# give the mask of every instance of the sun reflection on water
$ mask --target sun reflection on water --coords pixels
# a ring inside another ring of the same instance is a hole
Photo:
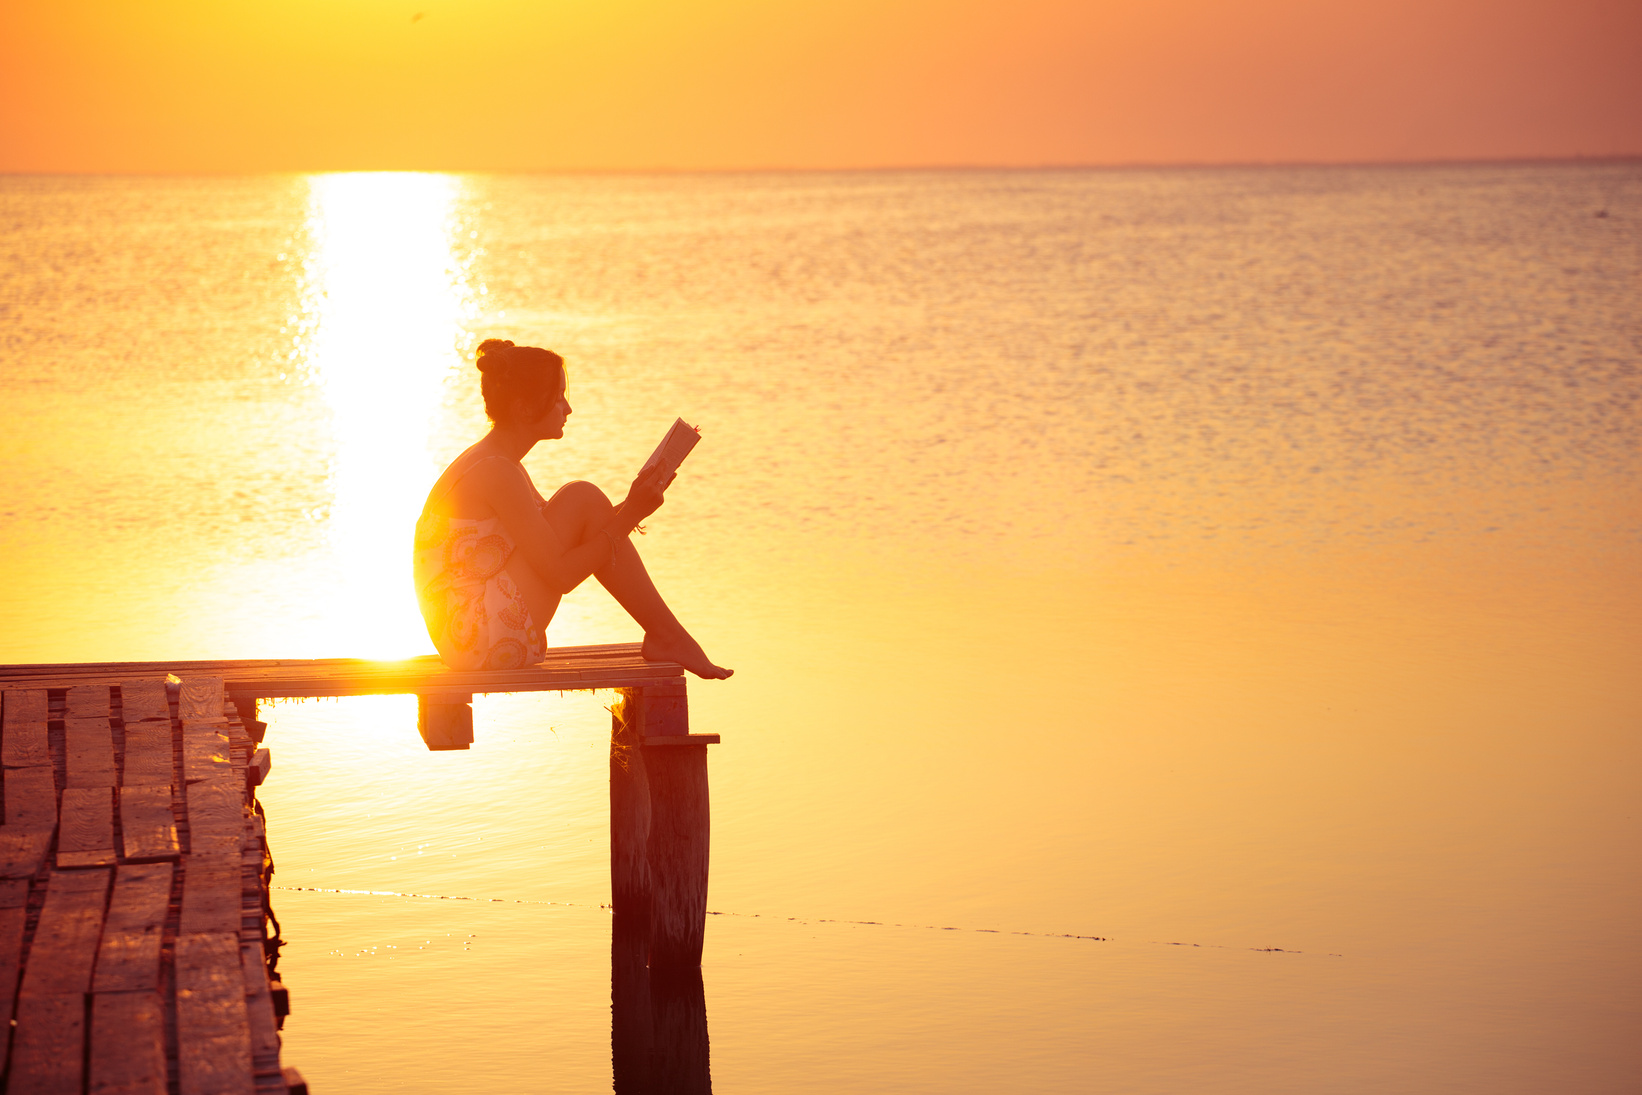
[[[447,176],[407,173],[318,175],[310,180],[308,227],[314,248],[308,261],[303,326],[310,334],[306,363],[308,380],[321,389],[332,416],[334,444],[330,510],[313,515],[327,524],[336,572],[334,601],[324,612],[330,632],[327,645],[358,656],[397,656],[428,647],[412,594],[410,547],[415,518],[437,471],[430,449],[447,376],[460,366],[472,305],[463,267],[452,248],[460,180]]]

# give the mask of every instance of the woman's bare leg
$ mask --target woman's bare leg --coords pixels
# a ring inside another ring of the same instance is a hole
[[[681,624],[656,589],[634,545],[628,540],[618,540],[612,560],[593,574],[645,631],[643,655],[648,660],[677,662],[699,676],[710,679],[728,678],[733,671],[713,664],[699,644]],[[579,546],[601,529],[615,508],[605,494],[593,484],[579,481],[566,484],[548,501],[547,518],[559,535],[573,546]]]

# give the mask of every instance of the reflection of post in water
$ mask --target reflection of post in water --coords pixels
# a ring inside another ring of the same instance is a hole
[[[682,683],[622,691],[622,703],[614,709],[611,757],[612,875],[612,1048],[614,1089],[620,1095],[704,1095],[711,1090],[704,989],[699,969],[707,876],[708,811],[704,744],[645,745],[646,733],[685,735],[688,727]]]
[[[626,923],[619,917],[613,921],[612,966],[612,1047],[614,1090],[619,1095],[709,1095],[711,1089],[708,1036],[703,981],[699,969],[675,970],[649,968],[644,961],[649,938],[647,925]]]

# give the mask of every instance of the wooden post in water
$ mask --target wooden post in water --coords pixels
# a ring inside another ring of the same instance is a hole
[[[418,693],[418,729],[429,750],[467,750],[473,742],[472,697],[470,693]]]
[[[651,821],[648,848],[652,879],[651,966],[677,969],[699,969],[703,947],[709,860],[710,817],[705,745],[690,734],[685,680],[680,679],[645,687],[645,751],[651,801]]]
[[[612,744],[612,884],[614,911],[618,917],[643,907],[649,916],[650,966],[692,970],[700,966],[704,935],[710,829],[706,744],[717,736],[690,734],[685,681],[670,680],[638,688],[622,689]]]
[[[629,939],[639,935],[648,940],[652,879],[647,849],[651,824],[651,801],[644,748],[646,703],[643,689],[621,689],[619,702],[612,708],[613,722],[610,762],[612,913]],[[648,945],[644,946],[640,965],[648,963]]]

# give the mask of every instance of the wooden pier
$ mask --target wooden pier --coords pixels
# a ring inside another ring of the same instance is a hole
[[[269,935],[271,858],[256,788],[271,770],[256,704],[276,698],[409,694],[419,697],[418,728],[430,749],[467,749],[473,741],[473,694],[616,689],[610,760],[612,901],[625,953],[668,976],[699,974],[705,919],[710,823],[705,747],[719,736],[690,733],[683,668],[641,659],[638,643],[553,649],[536,667],[503,671],[453,671],[432,657],[387,662],[350,659],[201,661],[0,666],[0,812],[0,999],[14,1020],[9,1044],[0,1037],[0,1070],[7,1092],[204,1094],[307,1091],[296,1070],[280,1065],[278,1032],[290,1001],[277,977],[278,939]]]

